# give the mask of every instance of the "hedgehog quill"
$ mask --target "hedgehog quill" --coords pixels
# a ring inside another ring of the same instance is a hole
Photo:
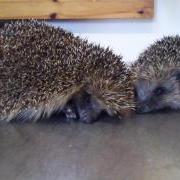
[[[18,21],[6,24],[0,30],[0,118],[2,120],[10,121],[15,118],[26,119],[36,122],[40,117],[49,117],[55,111],[65,108],[69,100],[84,96],[80,94],[86,93],[90,94],[91,98],[98,108],[98,112],[103,109],[111,115],[115,115],[122,116],[126,113],[134,109],[135,105],[134,100],[133,86],[132,81],[133,77],[130,71],[125,67],[121,56],[116,56],[111,50],[102,48],[98,45],[92,44],[60,28],[56,28],[48,25],[44,22],[40,22],[34,20]],[[91,121],[84,115],[82,115],[82,121],[87,122]]]
[[[142,53],[140,55],[138,59],[132,66],[132,70],[135,74],[136,77],[135,84],[137,104],[137,112],[143,113],[160,110],[165,108],[169,108],[174,110],[176,109],[180,109],[180,36],[176,35],[177,36],[168,36],[161,39],[157,41],[151,45]]]

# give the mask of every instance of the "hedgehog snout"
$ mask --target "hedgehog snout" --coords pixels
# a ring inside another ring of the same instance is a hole
[[[155,87],[154,82],[152,82],[152,83],[146,80],[137,80],[136,84],[135,85],[135,94],[136,108],[136,112],[139,113],[146,113],[152,111],[152,110],[154,107],[156,103],[156,99],[154,98],[153,97],[153,90]]]
[[[150,104],[151,104],[151,101],[149,97],[142,95],[144,96],[137,96],[136,99],[136,112],[139,113],[145,113],[150,112],[152,108]]]

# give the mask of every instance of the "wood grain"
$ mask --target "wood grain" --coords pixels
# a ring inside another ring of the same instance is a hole
[[[154,13],[154,0],[0,0],[0,19],[26,19],[30,18],[43,19],[88,19],[121,18],[152,18]]]

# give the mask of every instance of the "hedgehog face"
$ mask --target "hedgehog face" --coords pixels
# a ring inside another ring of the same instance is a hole
[[[102,110],[102,109],[100,105],[95,98],[91,95],[85,92],[80,98],[76,98],[76,105],[79,117],[79,119],[81,122],[88,123],[92,123],[97,120],[98,117]]]
[[[63,110],[63,111],[68,119],[68,120],[77,119],[81,122],[86,123],[92,123],[98,120],[98,117],[103,110],[97,99],[91,94],[90,94],[85,91],[81,91],[73,96],[73,97],[65,107]]]
[[[62,112],[66,117],[66,121],[69,122],[76,120],[79,120],[80,122],[87,123],[92,123],[98,120],[98,116],[100,115],[103,110],[97,99],[92,95],[87,93],[88,92],[81,92],[77,94],[73,96],[73,98],[69,100],[62,110]]]
[[[140,79],[136,81],[135,86],[135,90],[137,105],[137,112],[140,113],[145,113],[153,111],[161,110],[166,108],[175,109],[179,109],[180,107],[180,69],[171,69],[171,70],[164,72],[164,76],[158,79]]]

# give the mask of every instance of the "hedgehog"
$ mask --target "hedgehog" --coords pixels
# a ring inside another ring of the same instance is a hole
[[[5,24],[0,30],[0,115],[0,119],[9,122],[15,119],[19,119],[33,122],[37,122],[40,119],[50,117],[54,111],[60,111],[69,112],[74,109],[70,106],[77,103],[77,108],[80,116],[79,120],[83,122],[90,122],[94,120],[102,110],[113,116],[123,117],[133,112],[135,107],[133,87],[133,76],[129,68],[127,68],[122,60],[122,56],[114,54],[112,50],[108,48],[103,48],[77,36],[61,28],[56,28],[43,21],[31,20],[21,20]],[[74,103],[68,103],[72,101]]]
[[[161,38],[163,39],[158,40],[151,45],[143,52],[139,56],[137,60],[132,66],[132,70],[134,74],[135,79],[134,84],[135,90],[136,108],[138,113],[146,113],[161,110],[167,109],[172,110],[180,109],[180,38],[179,34],[174,36],[168,36]]]

